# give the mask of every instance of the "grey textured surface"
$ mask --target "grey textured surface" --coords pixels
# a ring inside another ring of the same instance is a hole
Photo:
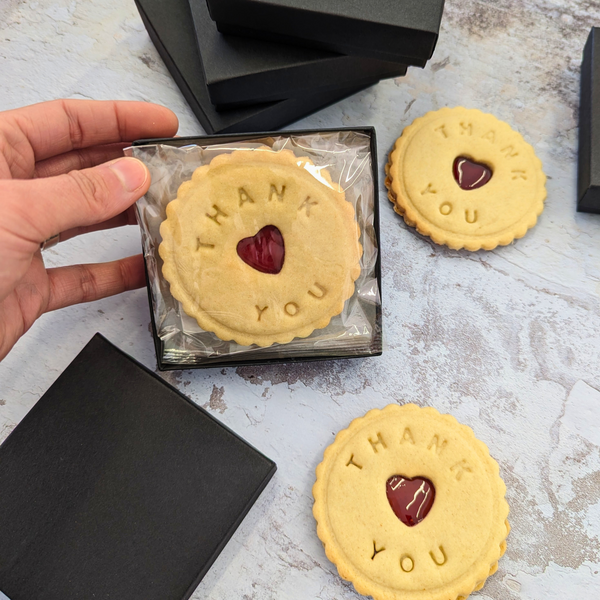
[[[581,52],[590,27],[600,23],[600,2],[568,0],[448,0],[438,47],[426,70],[410,69],[406,77],[385,82],[293,125],[297,128],[376,125],[381,163],[404,126],[429,110],[456,105],[478,108],[507,121],[534,145],[548,176],[548,200],[538,225],[515,244],[489,252],[450,251],[419,236],[395,214],[381,189],[385,349],[381,358],[295,365],[165,373],[164,377],[275,460],[280,470],[192,598],[196,600],[310,598],[354,600],[359,597],[327,560],[316,534],[311,512],[314,470],[334,433],[371,408],[410,401],[448,412],[473,428],[499,462],[507,487],[513,529],[499,570],[474,597],[498,600],[600,598],[600,217],[575,212],[578,86]],[[35,2],[3,0],[0,6],[0,106],[1,110],[58,97],[149,100],[168,105],[180,116],[182,136],[202,133],[150,42],[132,2],[67,0]],[[152,369],[155,365],[146,295],[142,290],[43,316],[0,365],[0,441],[12,429],[97,330]],[[76,238],[45,253],[48,265],[108,260],[138,252],[140,243],[136,227]]]

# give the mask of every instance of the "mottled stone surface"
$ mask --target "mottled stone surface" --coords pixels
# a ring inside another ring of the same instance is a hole
[[[575,213],[578,86],[581,51],[591,25],[600,25],[600,0],[448,0],[439,45],[426,70],[410,69],[407,77],[385,82],[295,124],[294,128],[376,125],[382,176],[385,156],[404,126],[428,110],[457,105],[479,108],[509,122],[533,144],[548,174],[548,200],[538,225],[515,244],[489,252],[451,251],[417,235],[393,211],[382,190],[382,240],[385,353],[381,358],[284,366],[250,367],[164,373],[166,379],[278,462],[278,473],[192,597],[218,600],[288,598],[355,599],[359,597],[329,563],[317,538],[311,513],[314,470],[335,433],[370,408],[409,401],[438,408],[472,427],[498,461],[507,484],[513,530],[498,572],[475,597],[498,600],[600,598],[600,216]],[[132,0],[47,0],[43,2],[3,0],[0,6],[0,110],[58,97],[149,100],[169,105],[181,119],[180,135],[199,134],[200,128],[150,42]],[[4,438],[97,330],[146,365],[155,368],[146,293],[142,290],[43,316],[0,366],[0,441]],[[136,227],[72,239],[45,254],[48,265],[107,260],[139,252],[140,242]]]

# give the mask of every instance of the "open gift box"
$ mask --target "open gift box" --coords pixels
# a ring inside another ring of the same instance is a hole
[[[152,186],[137,206],[147,270],[152,322],[159,369],[173,369],[381,355],[381,282],[376,145],[373,128],[350,129],[302,131],[137,141],[126,153],[144,161],[152,173]],[[264,234],[275,231],[285,252],[278,272],[260,272],[240,250],[240,245],[265,243]],[[170,224],[166,227],[167,205],[177,197],[177,209],[170,208]]]

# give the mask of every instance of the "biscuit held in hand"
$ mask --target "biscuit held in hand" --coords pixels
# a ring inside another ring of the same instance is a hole
[[[406,223],[439,244],[444,244],[454,249],[489,250],[524,236],[528,229],[535,225],[546,197],[545,178],[542,166],[533,149],[520,134],[491,114],[485,114],[478,110],[455,107],[427,113],[405,128],[390,154],[386,169],[388,194],[396,212],[403,216]]]
[[[305,158],[298,158],[290,150],[276,151],[265,147],[219,155],[208,164],[197,169],[191,179],[180,186],[177,197],[166,207],[167,218],[161,225],[162,242],[158,250],[164,262],[162,273],[169,282],[172,295],[181,302],[186,313],[195,318],[202,329],[214,333],[223,340],[233,340],[242,345],[270,346],[274,343],[286,343],[297,337],[307,337],[316,329],[325,328],[332,318],[343,310],[344,304],[354,293],[354,282],[360,274],[361,244],[353,207],[325,169],[318,168]]]
[[[324,545],[327,557],[335,564],[341,577],[352,582],[358,592],[378,600],[458,600],[481,588],[487,577],[496,571],[498,561],[506,549],[508,505],[504,497],[506,488],[499,474],[498,464],[490,456],[486,445],[474,437],[472,429],[431,408],[420,408],[414,404],[394,405],[372,410],[338,433],[333,444],[327,448],[316,472],[317,478],[313,488],[314,504],[313,513],[317,521],[317,533]]]

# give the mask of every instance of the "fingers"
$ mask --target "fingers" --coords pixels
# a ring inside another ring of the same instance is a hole
[[[58,155],[39,162],[35,166],[34,177],[51,177],[67,173],[73,170],[79,170],[93,167],[118,158],[123,157],[123,149],[129,145],[126,141],[117,143],[75,150]]]
[[[54,177],[29,180],[0,180],[0,199],[2,197],[4,217],[0,227],[13,235],[38,245],[55,234],[72,229],[99,224],[113,218],[126,210],[147,191],[150,184],[150,175],[144,164],[135,158],[125,157],[110,163]]]
[[[130,290],[145,286],[144,264],[142,254],[107,263],[68,266],[49,269],[47,271],[50,284],[50,294],[47,311],[51,311],[78,303],[89,302]]]
[[[16,127],[25,135],[33,150],[36,162],[74,150],[94,146],[151,137],[172,137],[178,129],[178,121],[176,115],[167,108],[146,102],[116,101],[56,100],[0,113],[0,129]]]

